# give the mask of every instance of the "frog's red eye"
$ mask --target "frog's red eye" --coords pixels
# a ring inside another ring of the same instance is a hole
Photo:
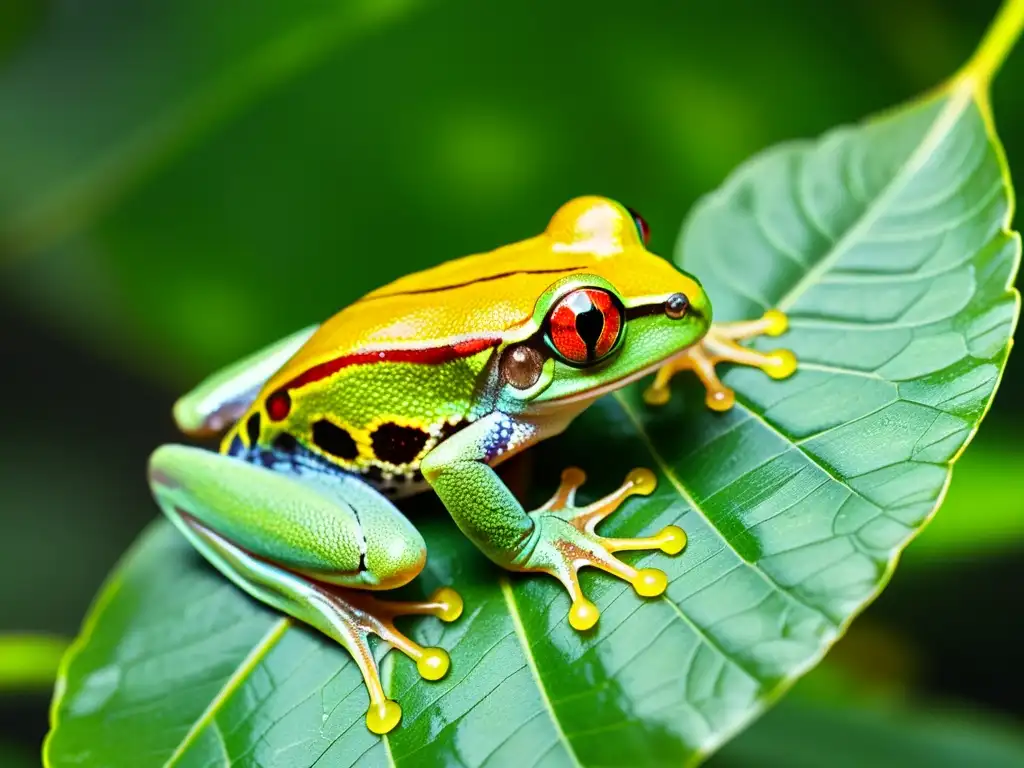
[[[649,245],[650,229],[646,221],[637,211],[632,208],[627,208],[628,211],[632,216],[639,235],[645,246]]]
[[[623,317],[621,306],[616,298],[605,290],[594,288],[582,288],[569,293],[556,304],[549,317],[548,328],[549,339],[554,349],[566,362],[576,365],[584,365],[596,362],[607,356],[614,349],[622,331]]]

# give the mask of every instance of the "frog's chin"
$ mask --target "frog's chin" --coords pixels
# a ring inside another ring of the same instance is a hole
[[[666,363],[684,354],[689,346],[637,370],[607,382],[598,387],[533,404],[530,410],[538,412],[560,409],[567,406],[580,405],[581,409],[591,402],[607,394],[622,388],[635,381],[653,373]]]

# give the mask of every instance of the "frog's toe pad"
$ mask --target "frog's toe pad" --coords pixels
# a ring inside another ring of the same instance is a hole
[[[571,626],[578,631],[585,631],[590,629],[597,623],[600,613],[596,606],[589,600],[584,597],[580,597],[574,601],[570,610],[568,619]]]
[[[707,389],[705,400],[706,407],[717,412],[725,412],[730,410],[735,404],[735,394],[733,390],[724,386],[719,386]]]
[[[784,349],[780,349],[768,354],[764,363],[761,367],[764,372],[772,378],[777,380],[786,378],[792,375],[796,371],[797,363],[795,356],[790,350]]]
[[[401,708],[394,700],[385,699],[376,703],[372,703],[366,714],[366,724],[368,729],[375,734],[381,735],[386,734],[393,730],[401,720],[402,714]]]
[[[652,406],[661,406],[666,404],[670,401],[671,395],[670,389],[667,384],[652,384],[645,389],[643,393],[643,399],[646,404]]]
[[[765,312],[761,320],[763,324],[763,333],[769,336],[778,336],[785,332],[788,328],[788,318],[784,313],[776,309],[771,309]]]
[[[663,571],[656,569],[640,569],[633,580],[632,584],[637,594],[643,597],[656,597],[662,594],[667,588],[667,576]]]
[[[662,552],[673,556],[679,554],[686,547],[687,539],[685,532],[677,526],[671,525],[663,529],[657,536],[660,541],[660,548]]]
[[[456,621],[461,615],[465,606],[461,597],[454,589],[448,587],[440,587],[430,596],[428,603],[435,605],[434,615],[442,621],[448,623]]]
[[[432,647],[428,647],[422,649],[422,654],[417,661],[417,669],[422,678],[432,681],[436,681],[441,679],[448,673],[450,666],[450,657],[443,649]]]

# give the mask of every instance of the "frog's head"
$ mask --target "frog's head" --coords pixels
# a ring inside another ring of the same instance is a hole
[[[540,251],[535,258],[551,264],[571,263],[573,270],[553,282],[537,299],[530,324],[503,344],[499,366],[503,396],[530,410],[587,401],[650,373],[667,360],[682,353],[705,335],[711,324],[711,303],[697,280],[646,249],[647,227],[642,218],[614,201],[596,196],[572,200],[556,212],[543,235],[528,242]]]

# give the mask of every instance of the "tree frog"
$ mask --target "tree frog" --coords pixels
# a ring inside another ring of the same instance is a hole
[[[633,568],[613,553],[649,549],[677,556],[685,547],[685,533],[673,525],[645,538],[603,538],[595,528],[630,495],[651,493],[656,479],[648,469],[633,470],[616,492],[587,506],[576,506],[575,492],[585,478],[579,469],[568,469],[551,500],[528,512],[495,473],[495,465],[544,439],[558,434],[595,399],[652,372],[657,375],[645,398],[653,405],[667,401],[669,381],[677,371],[693,370],[706,387],[708,406],[723,411],[733,404],[733,393],[716,377],[715,364],[724,361],[759,367],[777,379],[792,374],[796,360],[786,349],[763,355],[736,343],[759,334],[778,335],[786,329],[786,316],[770,310],[761,319],[713,326],[710,301],[698,281],[647,250],[647,225],[634,212],[607,198],[581,197],[562,206],[539,236],[409,275],[366,295],[319,326],[303,329],[211,377],[174,405],[175,420],[187,435],[224,434],[218,453],[181,445],[161,445],[150,458],[149,481],[160,507],[192,545],[231,581],[258,599],[321,631],[348,649],[360,669],[370,698],[366,724],[374,733],[386,733],[400,722],[401,707],[385,696],[367,636],[374,635],[413,659],[424,679],[441,679],[451,664],[443,649],[422,647],[395,628],[395,616],[420,613],[453,622],[463,609],[457,592],[443,587],[423,602],[386,602],[373,595],[408,583],[423,569],[427,550],[419,533],[392,501],[431,487],[463,533],[490,559],[507,570],[548,573],[559,580],[572,598],[568,619],[574,629],[586,632],[598,621],[598,610],[582,592],[577,572],[592,565],[630,583],[640,596],[657,597],[668,585],[662,570]]]

